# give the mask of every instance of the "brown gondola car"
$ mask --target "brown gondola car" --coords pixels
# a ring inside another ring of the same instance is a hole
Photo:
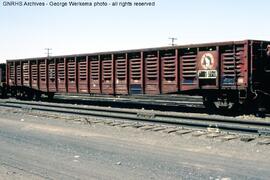
[[[7,92],[6,85],[6,64],[2,63],[0,65],[0,97],[6,97],[6,90]]]
[[[7,84],[14,94],[32,98],[41,94],[46,94],[52,97],[54,93],[77,93],[122,95],[145,94],[149,95],[166,94],[179,94],[200,95],[204,97],[204,101],[206,106],[210,107],[214,105],[217,107],[231,108],[235,105],[253,101],[259,102],[265,96],[269,96],[270,90],[270,42],[253,40],[246,40],[244,41],[237,41],[187,45],[144,49],[121,51],[48,57],[13,60],[7,60]]]

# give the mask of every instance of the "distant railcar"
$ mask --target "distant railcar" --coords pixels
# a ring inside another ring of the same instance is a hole
[[[7,90],[6,83],[6,65],[5,63],[1,63],[0,66],[0,97],[6,97]]]
[[[41,94],[47,94],[51,99],[55,93],[76,93],[99,94],[122,95],[131,96],[135,94],[157,95],[160,94],[179,94],[200,95],[204,97],[204,102],[207,107],[212,107],[225,108],[229,109],[247,102],[259,102],[270,94],[270,42],[266,41],[249,40],[237,41],[187,45],[144,49],[120,51],[84,54],[57,56],[12,60],[7,60],[6,82],[12,94],[20,97],[31,98],[39,98]]]

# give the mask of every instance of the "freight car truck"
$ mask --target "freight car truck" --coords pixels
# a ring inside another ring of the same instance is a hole
[[[269,97],[270,91],[270,42],[266,41],[250,40],[236,41],[188,45],[143,49],[120,51],[83,54],[57,56],[38,58],[34,58],[11,60],[7,60],[6,82],[12,95],[14,96],[32,99],[33,98],[39,99],[41,94],[45,94],[52,98],[55,93],[86,93],[92,95],[96,94],[113,95],[122,95],[131,96],[135,94],[142,94],[155,96],[161,94],[180,94],[199,95],[203,96],[206,107],[211,108],[215,107],[220,108],[231,109],[240,105],[255,103],[261,106],[266,102],[262,101]]]

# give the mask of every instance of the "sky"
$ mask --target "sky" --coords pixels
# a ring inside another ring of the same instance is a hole
[[[270,0],[157,0],[121,0],[117,2],[125,1],[134,2],[155,2],[155,6],[151,7],[113,7],[109,6],[105,7],[50,7],[4,6],[7,1],[0,0],[0,62],[5,62],[6,59],[15,59],[31,57],[39,57],[46,56],[45,48],[51,48],[52,55],[73,54],[132,49],[153,47],[168,46],[170,43],[169,37],[173,37],[177,38],[176,44],[180,45],[224,41],[231,41],[249,39],[270,40],[270,25],[269,21],[270,13],[269,9],[270,5]],[[72,0],[24,0],[27,2],[68,2]],[[97,2],[94,0],[73,0],[74,1]],[[101,0],[100,2],[112,3],[114,0]]]

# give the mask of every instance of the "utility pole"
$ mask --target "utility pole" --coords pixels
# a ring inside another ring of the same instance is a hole
[[[49,48],[45,48],[48,59],[52,53],[50,51],[53,49]]]
[[[169,45],[174,46],[177,44],[173,43],[178,39],[174,37],[170,37],[169,39],[171,40],[171,44]]]

